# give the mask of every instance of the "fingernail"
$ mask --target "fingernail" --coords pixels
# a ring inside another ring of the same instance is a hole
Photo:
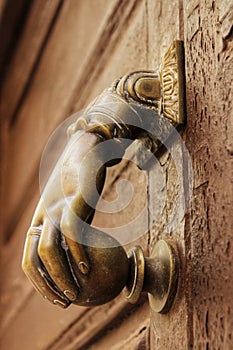
[[[53,303],[58,306],[64,309],[68,307],[68,304],[59,300],[54,300]]]
[[[89,268],[87,264],[83,262],[80,262],[78,265],[80,270],[83,274],[87,274],[89,272]]]
[[[70,291],[68,290],[64,290],[64,293],[66,297],[70,300],[74,301],[76,299],[76,295]]]

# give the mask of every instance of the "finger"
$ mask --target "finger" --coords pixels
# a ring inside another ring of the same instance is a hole
[[[68,299],[72,301],[76,300],[78,296],[79,292],[78,286],[73,277],[72,274],[65,251],[62,247],[61,235],[48,218],[44,222],[39,244],[38,249],[39,256],[43,263],[50,276],[55,283]]]
[[[41,293],[44,298],[47,299],[54,304],[64,308],[68,307],[70,303],[68,299],[59,295],[59,292],[47,274],[38,255],[38,246],[40,238],[40,234],[38,228],[31,227],[28,232],[24,250],[23,260],[22,263],[22,267],[24,271],[27,276],[31,281],[38,292]]]
[[[90,270],[90,263],[84,247],[83,239],[85,239],[85,231],[84,233],[85,224],[92,216],[99,198],[99,194],[102,190],[104,185],[106,174],[106,167],[103,163],[102,157],[98,150],[95,146],[103,140],[90,134],[85,134],[77,140],[76,147],[72,147],[65,160],[63,166],[64,175],[66,174],[66,169],[69,168],[69,173],[74,175],[70,179],[69,183],[76,189],[74,197],[67,198],[66,206],[64,206],[60,225],[61,231],[64,236],[69,249],[67,253],[72,255],[72,259],[71,259],[83,274],[87,274]],[[68,177],[63,175],[64,186],[66,187]],[[79,163],[77,168],[72,169],[72,165]],[[78,150],[78,154],[71,151]],[[97,169],[97,173],[94,171]]]
[[[71,210],[67,206],[63,210],[60,226],[62,234],[63,234],[68,247],[69,253],[71,254],[74,261],[78,267],[82,274],[87,275],[90,270],[90,264],[84,246],[82,245],[83,223]]]
[[[72,259],[82,273],[86,275],[90,270],[90,263],[84,247],[85,233],[87,223],[89,226],[94,216],[95,210],[95,206],[98,199],[93,195],[95,186],[100,193],[104,185],[106,173],[106,169],[104,166],[98,171],[96,184],[90,176],[91,172],[87,171],[88,167],[83,166],[79,180],[80,189],[74,198],[64,206],[60,225],[61,231],[64,236],[69,249]],[[86,201],[87,198],[93,204],[92,208]],[[84,200],[83,194],[85,194],[85,198]]]

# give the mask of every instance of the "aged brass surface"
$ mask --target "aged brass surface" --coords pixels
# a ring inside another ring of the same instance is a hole
[[[179,257],[175,242],[171,239],[159,240],[154,248],[150,257],[144,257],[143,250],[139,246],[132,248],[128,254],[130,266],[129,278],[126,286],[124,290],[125,295],[129,302],[134,304],[138,301],[141,293],[143,292],[147,292],[151,307],[155,312],[166,313],[168,312],[172,304],[176,294],[179,271]]]
[[[129,261],[129,267],[130,265],[128,280],[126,286],[124,290],[125,295],[128,301],[133,304],[138,302],[139,299],[143,288],[145,271],[145,261],[143,252],[141,248],[142,247],[136,246],[138,247],[134,247],[129,251],[128,255]]]
[[[148,296],[151,308],[156,312],[167,313],[170,309],[174,300],[176,294],[179,274],[179,257],[175,242],[170,239],[165,239],[157,242],[151,254],[150,258],[146,258],[145,269],[145,276],[144,291],[149,292]]]
[[[184,53],[183,42],[178,40],[173,42],[168,50],[164,56],[159,71],[161,87],[162,102],[161,103],[161,111],[164,116],[169,119],[174,123],[183,124],[185,121],[185,113],[186,109],[185,100],[185,82]]]
[[[85,306],[91,306],[103,304],[114,298],[125,287],[126,298],[133,303],[137,302],[142,290],[150,293],[149,299],[153,309],[159,312],[167,312],[171,305],[175,294],[178,275],[177,259],[173,245],[164,240],[158,243],[151,258],[144,258],[142,250],[138,247],[131,250],[128,257],[120,243],[109,235],[91,226],[92,221],[99,195],[103,189],[106,173],[106,167],[115,164],[121,160],[127,147],[123,139],[144,140],[144,144],[153,152],[157,151],[161,144],[161,139],[165,140],[171,132],[171,125],[177,127],[184,123],[185,111],[185,99],[183,47],[181,42],[176,41],[171,46],[162,62],[159,75],[154,72],[134,72],[119,79],[84,111],[83,115],[67,129],[70,139],[65,156],[57,164],[46,185],[33,217],[26,239],[22,266],[24,271],[35,287],[45,298],[54,304],[66,308],[72,303]],[[104,141],[112,140],[111,147],[100,148]],[[152,130],[155,130],[158,137],[152,137]],[[96,177],[95,169],[99,169]],[[62,184],[62,192],[58,190]]]

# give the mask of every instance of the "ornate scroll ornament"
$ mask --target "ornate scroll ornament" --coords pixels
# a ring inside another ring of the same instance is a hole
[[[162,115],[170,120],[175,124],[183,124],[185,120],[185,92],[184,69],[184,64],[183,43],[180,41],[174,41],[164,56],[159,70],[161,89],[161,111]]]

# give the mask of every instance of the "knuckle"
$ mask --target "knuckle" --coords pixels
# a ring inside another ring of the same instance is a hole
[[[41,240],[38,246],[38,254],[42,260],[48,259],[53,255],[54,249],[54,245],[52,241],[50,240],[45,242],[42,240]]]
[[[24,255],[23,259],[22,260],[21,266],[23,271],[24,271],[25,274],[30,276],[33,273],[34,269],[33,262],[28,255]]]
[[[24,272],[24,273],[28,274],[27,273],[29,270],[30,264],[28,264],[28,262],[27,258],[23,257],[21,265],[22,269]]]
[[[77,234],[80,229],[80,222],[78,218],[74,213],[70,211],[71,212],[66,213],[66,212],[64,213],[60,224],[60,229],[63,235],[67,236],[68,237],[72,237],[76,234]]]
[[[71,230],[71,223],[69,219],[63,219],[60,226],[61,232],[64,234],[68,234]]]
[[[42,229],[41,227],[35,226],[30,226],[27,233],[27,237],[40,237]]]
[[[32,269],[33,269],[33,252],[32,248],[30,244],[30,240],[29,235],[26,240],[26,241],[24,249],[23,257],[22,259],[21,266],[25,274],[30,274]]]

